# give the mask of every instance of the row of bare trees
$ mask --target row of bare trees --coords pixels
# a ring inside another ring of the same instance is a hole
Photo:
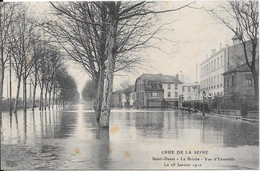
[[[6,66],[6,64],[9,60],[10,68],[10,75],[12,70],[13,70],[17,79],[17,88],[15,101],[13,107],[11,99],[12,96],[11,91],[12,89],[10,81],[10,105],[15,113],[17,112],[21,83],[23,86],[23,109],[26,113],[27,107],[27,84],[29,83],[33,85],[32,105],[32,110],[34,110],[37,90],[40,90],[39,106],[40,110],[47,109],[47,103],[49,109],[52,101],[52,107],[55,103],[63,104],[67,101],[75,101],[78,97],[77,86],[74,79],[67,73],[62,52],[60,51],[58,47],[54,45],[49,36],[45,34],[44,27],[43,28],[44,23],[38,23],[35,17],[29,14],[28,4],[14,3],[0,3],[1,10],[0,12],[1,26],[1,71],[0,94],[1,112],[2,110],[2,100],[4,77],[4,73]]]

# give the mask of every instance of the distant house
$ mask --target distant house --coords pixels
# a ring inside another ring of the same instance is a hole
[[[143,74],[137,78],[135,84],[135,106],[138,107],[166,107],[177,106],[179,94],[180,86],[183,83],[179,80],[178,75],[174,76],[158,74]]]
[[[123,89],[122,92],[122,106],[125,107],[132,107],[133,105],[135,96],[134,95],[134,85],[129,85],[128,88]]]
[[[200,83],[196,82],[194,83],[185,83],[180,86],[182,86],[180,95],[182,96],[184,101],[188,101],[199,100],[201,92],[200,94]]]
[[[111,103],[111,107],[132,107],[134,103],[135,95],[134,89],[134,85],[129,85],[131,86],[127,86],[129,87],[122,90],[118,90],[113,92],[112,97]]]

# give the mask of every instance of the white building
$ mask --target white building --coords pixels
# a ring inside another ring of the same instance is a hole
[[[207,97],[221,96],[224,95],[224,82],[223,73],[225,72],[227,57],[227,47],[224,48],[220,48],[220,50],[216,51],[217,50],[213,49],[211,54],[210,57],[200,64],[200,86],[201,92],[205,91]]]
[[[184,101],[188,101],[199,100],[200,94],[200,86],[199,82],[194,82],[196,83],[183,83],[181,86],[181,90],[180,94],[183,98]]]

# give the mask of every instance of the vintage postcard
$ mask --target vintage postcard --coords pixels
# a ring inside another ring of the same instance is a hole
[[[40,1],[5,1],[0,3],[0,72],[1,150],[1,170],[149,170],[153,169],[162,170],[259,170],[259,2],[246,0],[230,1],[206,1]]]

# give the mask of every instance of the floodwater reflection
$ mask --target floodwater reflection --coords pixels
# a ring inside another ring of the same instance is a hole
[[[19,112],[16,114],[3,113],[1,138],[2,148],[4,152],[1,155],[2,161],[13,159],[18,164],[12,169],[170,169],[163,166],[163,162],[153,161],[152,157],[160,157],[162,150],[205,150],[209,152],[209,158],[223,154],[237,157],[234,163],[204,163],[200,169],[210,168],[221,169],[229,169],[258,168],[258,148],[259,139],[258,124],[236,120],[211,116],[207,116],[203,117],[198,114],[190,114],[179,111],[146,109],[138,110],[112,110],[110,121],[111,125],[110,129],[101,128],[97,125],[94,111],[87,106],[79,105],[77,106],[68,106],[62,111],[57,109],[44,111],[27,111],[27,113]],[[15,153],[22,154],[15,159],[12,158]],[[2,164],[2,168],[11,169],[7,165]],[[188,169],[186,168],[169,168],[172,169]],[[251,154],[245,156],[245,152]],[[22,160],[25,156],[28,160]],[[113,129],[117,131],[110,131]]]

